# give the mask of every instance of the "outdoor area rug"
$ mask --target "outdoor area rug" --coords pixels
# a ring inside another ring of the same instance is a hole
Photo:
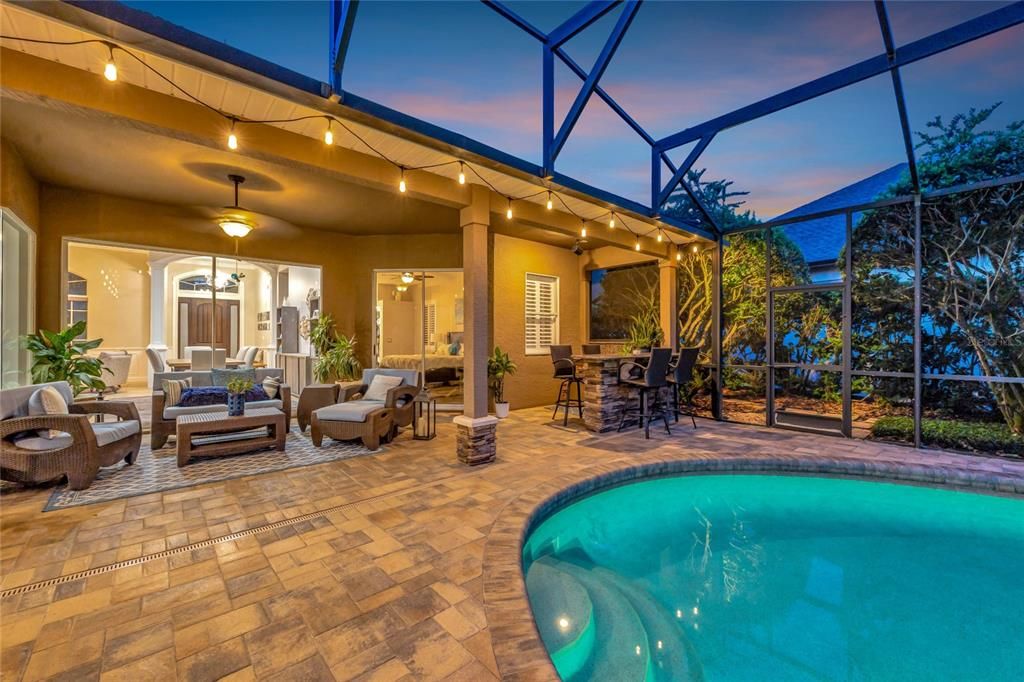
[[[315,448],[309,437],[293,429],[287,436],[285,452],[267,450],[231,456],[193,458],[185,467],[178,468],[173,438],[165,448],[152,451],[148,445],[149,435],[143,435],[143,445],[134,465],[121,464],[102,468],[93,484],[87,490],[71,491],[64,482],[53,491],[44,509],[50,511],[170,490],[236,478],[358,457],[374,453],[358,441],[340,442],[325,438],[323,448]]]

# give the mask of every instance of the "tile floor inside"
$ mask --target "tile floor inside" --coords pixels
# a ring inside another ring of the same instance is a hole
[[[453,426],[443,422],[433,442],[412,441],[407,430],[381,454],[42,514],[49,488],[14,490],[0,497],[2,596],[0,603],[0,675],[6,680],[73,679],[78,680],[243,679],[360,680],[438,679],[487,680],[500,676],[490,638],[481,574],[485,547],[493,521],[511,499],[550,480],[653,458],[727,456],[769,457],[783,453],[955,466],[980,473],[1024,478],[1024,462],[962,455],[699,420],[697,430],[680,422],[671,437],[660,433],[647,442],[633,431],[596,437],[571,424],[566,429],[549,421],[549,410],[540,408],[516,412],[498,428],[498,462],[471,469],[456,463]]]

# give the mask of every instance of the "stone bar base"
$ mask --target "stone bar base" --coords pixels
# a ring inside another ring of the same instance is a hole
[[[496,432],[498,421],[496,417],[490,416],[475,419],[461,415],[454,418],[453,422],[457,428],[457,454],[459,462],[469,465],[487,464],[494,461],[496,457]]]
[[[577,373],[583,380],[583,396],[584,400],[583,419],[584,425],[589,431],[602,433],[616,430],[619,426],[623,408],[628,404],[634,406],[638,405],[638,394],[636,390],[619,384],[619,366],[622,361],[634,359],[629,356],[614,355],[596,356],[575,356]],[[634,413],[625,422],[627,426],[638,427],[638,418]],[[668,388],[662,390],[662,397],[666,405],[670,405],[671,394]]]

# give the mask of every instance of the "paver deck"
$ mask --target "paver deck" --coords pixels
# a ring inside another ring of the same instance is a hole
[[[702,421],[696,432],[680,423],[673,436],[655,435],[647,442],[635,432],[595,436],[578,425],[566,429],[549,421],[550,411],[541,408],[516,412],[498,428],[498,462],[473,469],[456,463],[454,426],[439,423],[439,437],[430,442],[412,441],[406,432],[382,454],[42,514],[48,489],[8,492],[0,500],[0,588],[0,675],[5,679],[362,679],[493,679],[499,675],[484,592],[484,552],[505,539],[489,538],[495,520],[526,492],[643,462],[706,458],[767,458],[789,455],[950,467],[1024,481],[1024,462],[957,454]],[[488,566],[491,585],[499,571],[516,571],[513,566]]]

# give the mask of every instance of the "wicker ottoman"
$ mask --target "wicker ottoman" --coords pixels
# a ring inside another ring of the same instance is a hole
[[[336,382],[330,384],[310,384],[303,388],[299,398],[297,410],[297,421],[300,432],[304,432],[311,422],[312,413],[317,409],[338,403],[339,386]]]
[[[378,449],[382,440],[390,433],[393,422],[392,410],[380,404],[367,404],[362,401],[354,401],[332,405],[314,410],[311,419],[311,437],[314,445],[321,448],[324,435],[335,440],[348,440],[361,439],[365,447],[372,450]]]

